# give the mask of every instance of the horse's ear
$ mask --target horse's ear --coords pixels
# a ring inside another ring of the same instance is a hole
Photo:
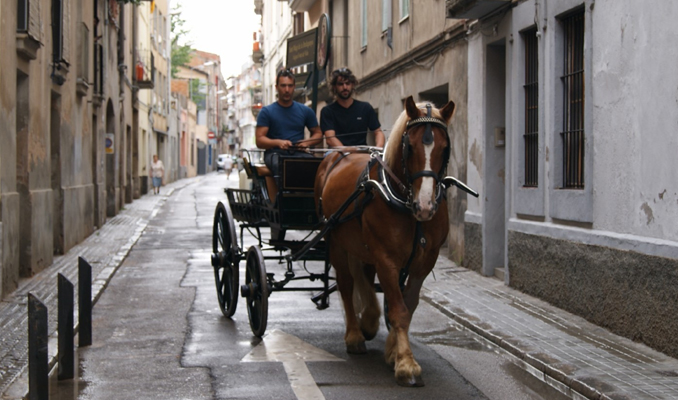
[[[453,101],[449,101],[440,111],[443,120],[448,124],[450,120],[454,113],[456,107],[454,102]]]
[[[410,96],[406,99],[405,104],[405,109],[409,118],[412,119],[418,118],[420,116],[420,112],[414,101],[412,96]]]

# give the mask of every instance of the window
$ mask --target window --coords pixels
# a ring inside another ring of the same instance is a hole
[[[54,63],[60,63],[63,58],[63,36],[62,32],[63,26],[63,4],[62,0],[52,0],[52,36],[53,46],[52,51]]]
[[[17,9],[17,32],[28,32],[29,11],[29,7],[28,0],[18,0]]]
[[[562,134],[563,188],[576,189],[584,189],[584,153],[585,143],[584,120],[584,11],[582,10],[561,20],[564,34],[564,72],[561,78],[563,91],[563,130]]]
[[[364,47],[363,48],[367,46],[367,0],[361,0],[361,7],[362,11],[361,16],[361,47]]]
[[[525,82],[524,86],[525,104],[525,113],[524,152],[525,156],[524,173],[524,187],[538,187],[538,157],[539,131],[538,133],[539,118],[538,113],[539,109],[538,66],[538,47],[537,28],[533,28],[521,33],[525,49]]]
[[[387,31],[389,27],[391,27],[392,4],[392,0],[382,0],[382,32],[383,32]]]
[[[400,18],[401,20],[409,16],[409,1],[411,0],[399,0],[400,4]]]
[[[304,14],[303,12],[299,12],[294,15],[293,28],[293,35],[295,36],[304,32]]]

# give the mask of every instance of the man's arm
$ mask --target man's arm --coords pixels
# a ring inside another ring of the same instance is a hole
[[[302,147],[307,147],[314,146],[319,143],[321,142],[323,135],[319,125],[315,127],[310,129],[309,130],[311,134],[312,135],[308,138],[310,139],[305,140],[300,143],[297,144]]]
[[[328,146],[331,147],[343,146],[343,144],[336,136],[336,131],[334,130],[326,130],[324,133]]]
[[[378,148],[379,147],[383,148],[385,143],[385,136],[381,128],[379,127],[374,131],[375,139],[375,144]]]
[[[266,149],[270,149],[277,148],[286,149],[293,145],[290,140],[276,139],[270,139],[267,135],[269,128],[266,126],[257,126],[255,132],[255,140],[257,148]]]

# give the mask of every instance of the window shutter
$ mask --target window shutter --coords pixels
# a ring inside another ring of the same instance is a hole
[[[41,2],[38,0],[29,0],[29,14],[28,29],[28,33],[32,38],[41,43],[42,43],[42,37],[41,14]]]
[[[70,65],[69,59],[70,61],[71,34],[70,36],[71,24],[70,22],[71,18],[71,0],[63,0],[63,19],[61,37],[62,35],[62,59],[65,63]]]

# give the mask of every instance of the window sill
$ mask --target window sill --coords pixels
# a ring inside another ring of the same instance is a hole
[[[399,20],[398,23],[400,25],[409,20],[409,13],[408,15]]]
[[[360,53],[365,53],[367,49],[367,46],[363,46],[360,51]]]

